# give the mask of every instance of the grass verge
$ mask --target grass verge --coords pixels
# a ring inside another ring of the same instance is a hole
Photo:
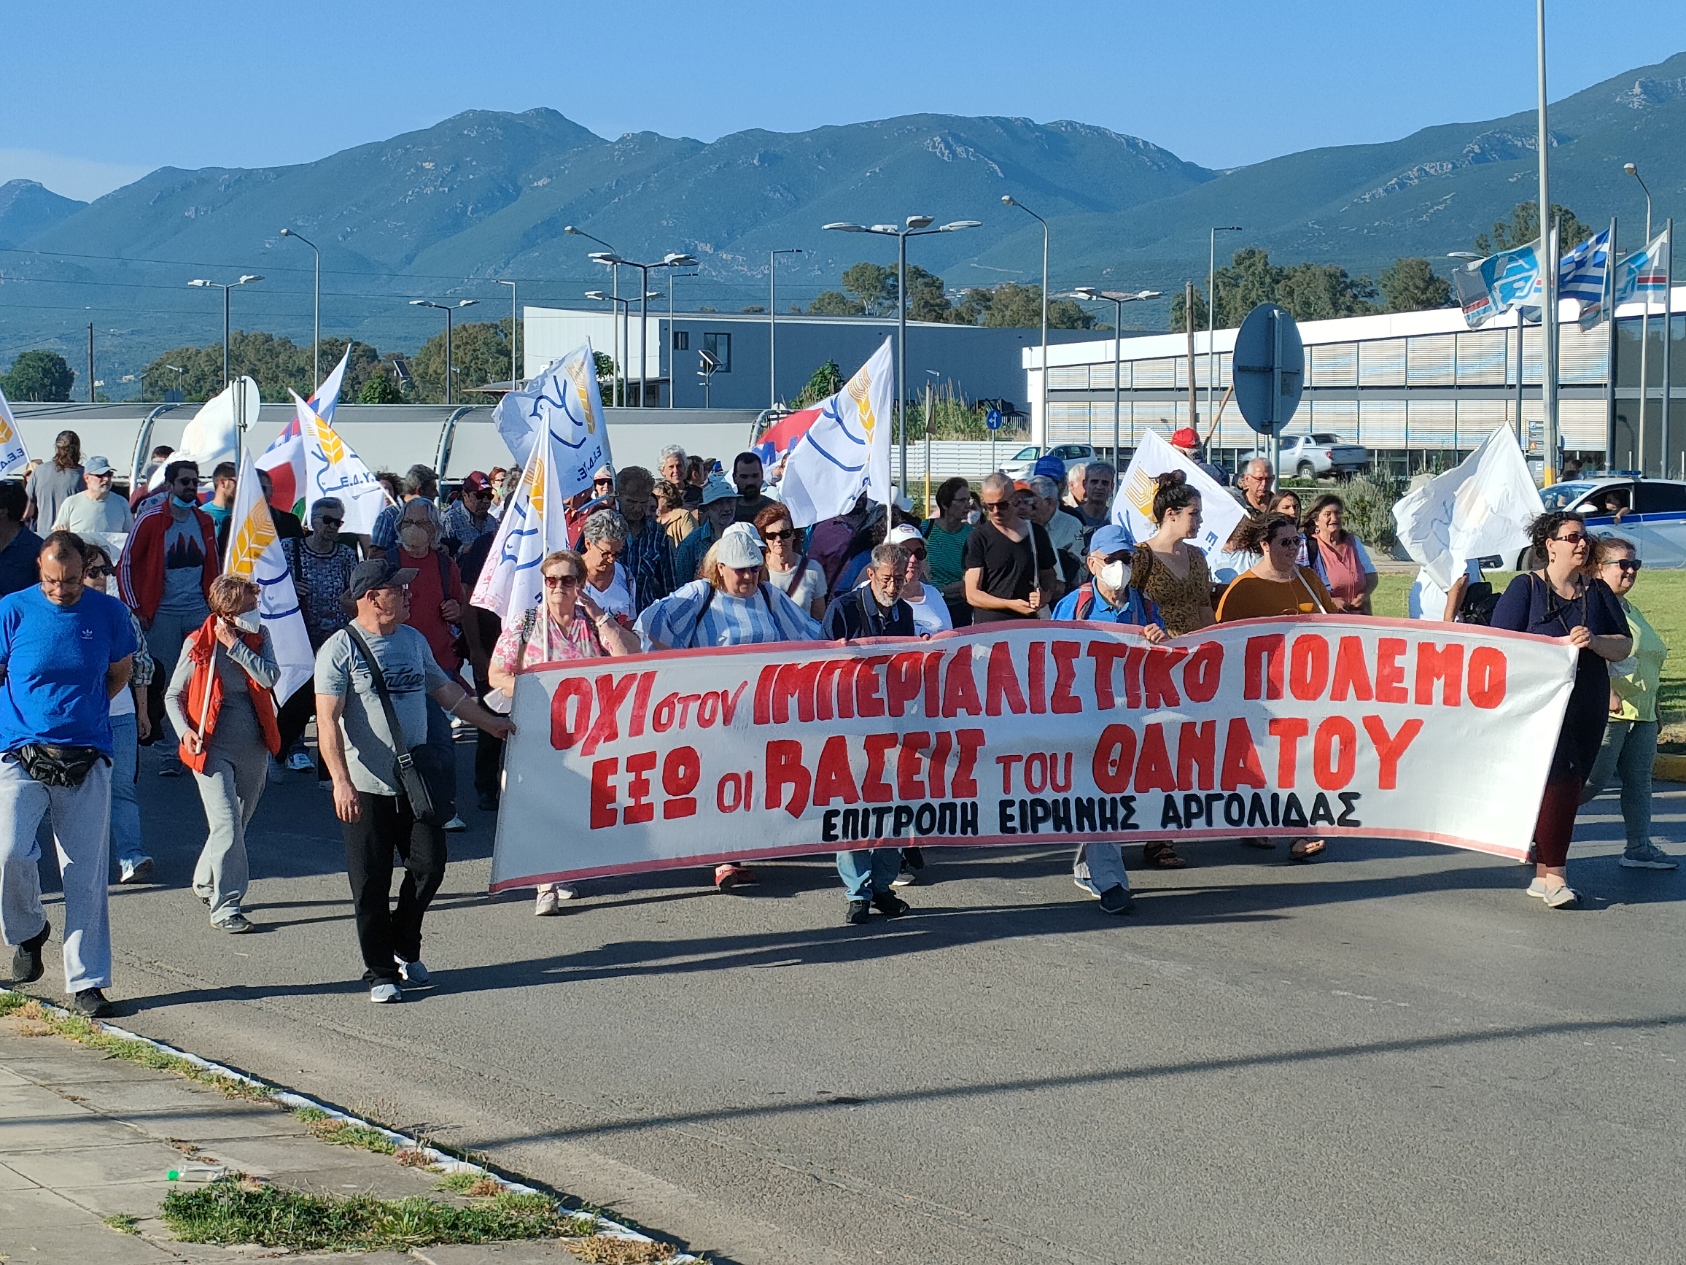
[[[324,1110],[314,1107],[302,1107],[294,1110],[292,1115],[306,1125],[311,1134],[322,1141],[391,1156],[398,1151],[398,1144],[381,1130],[332,1117]]]

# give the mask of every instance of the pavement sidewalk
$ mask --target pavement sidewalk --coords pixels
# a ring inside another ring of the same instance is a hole
[[[15,1013],[0,1019],[0,1262],[51,1265],[154,1265],[173,1261],[197,1263],[276,1258],[367,1262],[371,1265],[430,1262],[440,1265],[572,1265],[579,1260],[556,1240],[418,1248],[409,1253],[301,1254],[252,1246],[229,1248],[176,1242],[157,1214],[171,1184],[165,1174],[187,1162],[219,1164],[287,1188],[324,1195],[372,1194],[393,1199],[424,1194],[440,1199],[437,1173],[401,1166],[392,1156],[333,1145],[312,1136],[304,1122],[269,1102],[232,1100],[214,1088],[102,1053],[50,1032],[43,1024]],[[135,1218],[131,1232],[107,1224],[112,1218]]]

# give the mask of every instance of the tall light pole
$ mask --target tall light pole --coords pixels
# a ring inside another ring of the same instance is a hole
[[[675,331],[674,282],[676,277],[697,277],[700,272],[681,272],[677,270],[680,265],[676,262],[668,271],[668,310],[669,321],[666,345],[669,367],[669,408],[676,407],[677,368],[674,358],[676,336]]]
[[[1557,345],[1558,315],[1557,238],[1551,219],[1549,180],[1549,140],[1545,32],[1545,0],[1536,0],[1539,215],[1545,256],[1541,267],[1542,295],[1542,400],[1543,404],[1542,453],[1543,485],[1555,483],[1558,440],[1558,394]]]
[[[867,233],[896,237],[898,241],[898,271],[897,278],[898,310],[898,337],[897,358],[898,397],[897,412],[900,423],[900,476],[902,491],[906,495],[907,463],[905,412],[906,390],[906,238],[958,231],[981,226],[982,221],[964,220],[950,222],[933,229],[928,227],[935,217],[921,215],[908,216],[902,229],[891,223],[866,226],[845,222],[833,222],[822,225],[822,230]]]
[[[1241,226],[1218,226],[1211,228],[1209,236],[1209,264],[1207,298],[1208,314],[1207,381],[1207,415],[1209,428],[1214,416],[1214,389],[1215,385],[1214,362],[1214,339],[1216,299],[1215,294],[1215,237],[1217,232],[1242,232]]]
[[[1646,428],[1648,409],[1648,329],[1650,298],[1649,291],[1643,291],[1640,368],[1640,402],[1637,438],[1637,466],[1642,477],[1645,473],[1646,451]],[[1652,200],[1648,187],[1632,161],[1624,164],[1624,171],[1636,179],[1644,192],[1646,205],[1645,247],[1649,248],[1652,232]],[[1668,455],[1663,453],[1664,474],[1666,478]],[[1662,406],[1666,417],[1669,404],[1666,397]],[[1614,322],[1614,311],[1609,315]],[[1612,364],[1610,371],[1615,372]]]
[[[285,227],[280,230],[280,236],[293,238],[312,249],[314,258],[313,345],[313,362],[312,393],[321,382],[320,367],[320,252],[315,244],[290,228]]]
[[[1104,291],[1094,287],[1080,287],[1064,297],[1094,301],[1108,301],[1115,305],[1114,417],[1112,458],[1115,465],[1120,464],[1121,442],[1121,376],[1122,310],[1124,303],[1161,298],[1161,292],[1146,290],[1131,293]]]
[[[769,250],[769,302],[768,306],[769,320],[769,409],[776,408],[778,400],[776,377],[776,297],[775,280],[777,255],[803,253],[801,247]]]
[[[444,367],[445,387],[445,405],[450,406],[453,401],[453,386],[452,339],[453,317],[455,310],[475,305],[478,301],[473,299],[463,299],[452,305],[419,299],[410,301],[411,306],[421,306],[443,311],[446,315],[445,363]]]
[[[517,390],[521,377],[518,368],[517,339],[518,321],[517,292],[517,282],[513,280],[499,280],[495,283],[509,286],[511,290],[512,318],[510,337],[511,363],[510,390]],[[595,375],[595,366],[592,373]]]
[[[616,320],[618,306],[612,309],[612,355],[615,362],[616,372],[612,379],[612,395],[614,382],[617,378],[621,384],[622,400],[624,404],[624,361],[621,343],[621,332]],[[564,234],[583,237],[602,246],[612,255],[619,254],[609,243],[572,225],[566,225],[563,230]],[[618,266],[611,264],[611,296],[618,299]],[[597,258],[595,253],[590,257]]]
[[[232,289],[242,285],[258,282],[264,279],[261,275],[248,274],[240,276],[236,282],[223,284],[204,279],[195,279],[188,282],[189,287],[202,288],[220,288],[223,292],[223,388],[227,388],[230,381],[230,311],[229,294]]]
[[[612,267],[625,266],[639,271],[641,280],[640,317],[640,393],[638,407],[644,407],[647,384],[647,331],[648,299],[661,297],[659,292],[650,291],[648,278],[650,270],[694,265],[697,261],[690,255],[670,252],[659,261],[651,263],[640,263],[625,259],[611,252],[594,252],[589,257],[595,261]],[[626,342],[628,358],[630,358],[630,305],[625,319],[627,324]]]
[[[1043,424],[1043,438],[1046,443],[1049,422],[1048,413],[1048,344],[1049,226],[1042,217],[1009,195],[1002,195],[1003,205],[1020,208],[1041,224],[1043,237],[1041,297],[1041,348],[1040,399]]]

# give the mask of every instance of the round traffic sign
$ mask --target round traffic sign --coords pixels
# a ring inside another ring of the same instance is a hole
[[[1293,316],[1278,304],[1260,304],[1248,314],[1237,334],[1232,363],[1235,400],[1248,424],[1259,434],[1280,434],[1293,418],[1303,391],[1305,358],[1303,344]]]

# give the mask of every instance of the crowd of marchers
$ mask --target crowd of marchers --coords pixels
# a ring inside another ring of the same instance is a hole
[[[1369,614],[1378,573],[1336,494],[1277,490],[1267,461],[1249,463],[1231,491],[1243,513],[1219,549],[1201,550],[1202,494],[1179,472],[1158,476],[1146,513],[1154,530],[1139,540],[1114,515],[1115,467],[1044,459],[1029,478],[948,479],[922,517],[908,500],[868,503],[802,529],[765,486],[761,459],[741,452],[730,468],[668,446],[655,469],[602,467],[575,507],[575,544],[542,560],[543,600],[508,621],[469,603],[520,470],[475,471],[447,492],[428,466],[381,477],[389,501],[366,536],[345,534],[345,506],[330,496],[312,502],[307,521],[269,505],[315,657],[313,682],[278,700],[279,669],[254,582],[220,572],[238,473],[230,462],[208,472],[160,447],[128,498],[113,490],[114,469],[67,431],[24,481],[0,481],[0,918],[16,984],[40,979],[51,928],[42,903],[37,826],[50,819],[64,891],[62,938],[65,987],[75,1009],[94,1018],[110,1013],[109,883],[151,883],[137,794],[141,745],[160,746],[159,776],[194,778],[206,828],[191,885],[217,932],[249,932],[247,831],[271,779],[312,769],[342,832],[357,938],[371,1001],[394,1002],[429,979],[421,948],[424,915],[446,872],[448,834],[461,829],[455,730],[476,728],[472,783],[478,811],[496,813],[513,680],[540,663],[658,651],[790,642],[922,637],[978,623],[1046,619],[1128,624],[1156,644],[1236,619]],[[1553,909],[1578,904],[1565,867],[1578,806],[1618,782],[1627,838],[1624,867],[1674,869],[1650,838],[1651,766],[1657,743],[1657,692],[1667,648],[1632,599],[1641,564],[1631,541],[1590,535],[1580,515],[1550,511],[1533,523],[1534,566],[1494,596],[1474,566],[1448,592],[1414,593],[1413,614],[1565,639],[1580,652],[1535,829],[1531,894]],[[915,846],[838,852],[849,925],[910,912],[898,889],[919,882],[927,858]],[[1108,914],[1134,908],[1122,845],[1094,840],[1077,847],[1072,877]],[[579,884],[539,886],[534,912],[550,917],[584,894]],[[1141,865],[1172,870],[1189,862],[1162,838],[1141,845]],[[753,890],[753,867],[723,863],[712,876],[720,891]],[[1327,841],[1309,836],[1288,841],[1289,860],[1313,861]],[[1198,465],[1198,437],[1185,428],[1169,438]]]

